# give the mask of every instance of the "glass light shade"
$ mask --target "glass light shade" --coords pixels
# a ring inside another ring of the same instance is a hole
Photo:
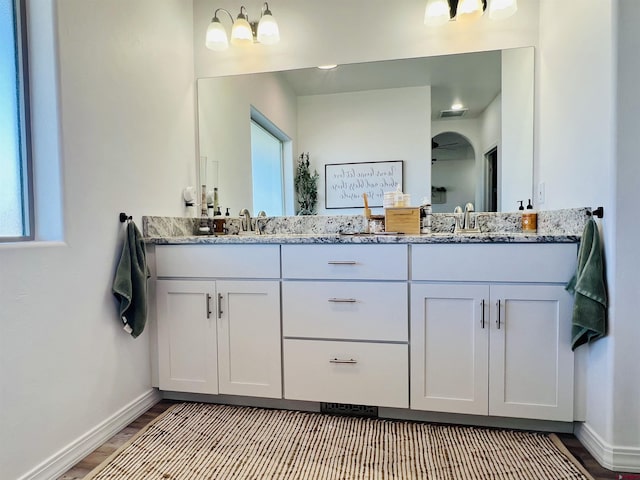
[[[250,24],[246,19],[240,17],[237,18],[232,27],[231,34],[231,44],[240,46],[244,45],[248,45],[253,43],[253,36]]]
[[[261,43],[267,45],[272,45],[278,43],[280,39],[279,33],[279,29],[277,23],[272,15],[268,14],[264,14],[261,18],[258,24],[257,31],[257,40]]]
[[[489,17],[495,20],[499,20],[507,18],[514,14],[517,10],[517,0],[492,0],[489,4]]]
[[[207,30],[206,35],[206,47],[212,50],[217,51],[222,51],[228,49],[229,43],[226,30],[222,24],[215,17],[210,24]]]
[[[483,7],[482,0],[461,0],[458,4],[456,16],[457,20],[466,21],[474,20],[479,18],[483,13]]]
[[[450,19],[450,9],[447,0],[428,0],[425,11],[424,23],[429,26],[438,26],[447,23]]]

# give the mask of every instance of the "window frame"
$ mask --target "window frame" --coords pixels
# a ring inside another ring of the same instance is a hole
[[[26,0],[10,0],[13,7],[13,14],[16,68],[17,73],[18,93],[18,118],[20,162],[22,197],[21,207],[23,219],[23,235],[11,237],[7,236],[0,236],[0,243],[3,243],[34,240],[35,236],[34,228],[35,224],[34,214],[33,171],[31,136],[30,89],[28,46],[27,15]]]

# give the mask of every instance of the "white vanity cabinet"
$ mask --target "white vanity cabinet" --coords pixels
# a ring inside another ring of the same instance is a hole
[[[218,394],[217,337],[217,331],[215,317],[211,311],[211,303],[215,301],[216,295],[215,282],[195,280],[158,280],[156,284],[158,356],[159,388],[163,390],[213,394]]]
[[[156,247],[158,344],[159,389],[197,393],[226,394],[281,398],[280,273],[279,245],[223,245],[212,247],[204,245],[162,245]]]
[[[563,288],[575,270],[576,244],[475,244],[471,245],[412,245],[411,328],[411,409],[562,421],[573,421],[573,355],[570,347],[571,313],[572,298]]]
[[[382,406],[408,408],[408,291],[407,278],[408,264],[407,245],[282,245],[282,299],[284,395],[286,399]]]

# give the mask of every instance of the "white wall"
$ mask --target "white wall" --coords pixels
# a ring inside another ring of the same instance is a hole
[[[580,206],[604,206],[605,216],[600,223],[605,249],[610,306],[608,312],[609,329],[607,337],[581,349],[587,361],[585,375],[587,384],[586,422],[578,426],[576,433],[603,465],[625,471],[640,471],[640,377],[636,351],[640,335],[636,304],[639,290],[636,240],[639,231],[637,223],[633,222],[634,198],[640,182],[637,158],[637,86],[639,79],[637,55],[639,40],[637,26],[640,19],[640,3],[630,0],[591,0],[579,3],[582,8],[576,13],[577,1],[563,2],[543,0],[540,11],[540,46],[536,60],[538,91],[536,130],[537,163],[536,180],[545,182],[546,196],[545,209]],[[570,29],[564,19],[571,17]]]
[[[290,138],[296,139],[297,120],[296,97],[290,86],[277,74],[264,73],[260,75],[198,79],[199,133],[200,157],[206,157],[209,162],[213,160],[218,162],[218,168],[220,203],[223,213],[228,206],[232,216],[237,216],[241,208],[249,208],[253,205],[251,151],[250,110],[252,106],[256,108]],[[293,204],[292,191],[287,195],[288,213],[293,215]],[[286,171],[287,175],[292,176],[292,161],[288,161]],[[292,147],[295,157],[298,149],[294,140]],[[287,184],[292,185],[291,179]]]
[[[617,116],[616,120],[617,136],[616,140],[617,158],[615,178],[616,205],[615,230],[615,258],[610,260],[615,263],[615,288],[610,294],[615,316],[611,327],[615,342],[613,357],[613,382],[614,406],[612,428],[614,445],[629,447],[629,452],[635,456],[636,471],[640,471],[640,401],[640,364],[637,353],[637,342],[640,337],[640,323],[637,306],[638,294],[640,290],[640,279],[638,272],[637,240],[640,236],[640,222],[635,221],[637,209],[635,203],[640,183],[640,163],[638,159],[638,114],[640,103],[637,90],[640,79],[640,63],[637,58],[640,47],[640,36],[637,29],[640,24],[640,3],[634,0],[622,0],[619,5],[617,20],[619,25],[617,67]],[[631,460],[622,455],[614,456],[614,462],[623,466]]]
[[[531,199],[537,209],[537,200],[532,196],[533,168],[530,161],[533,157],[534,103],[534,49],[512,49],[502,51],[501,108],[501,146],[499,153],[501,166],[500,170],[498,207],[501,212],[516,210],[518,201],[524,199]]]
[[[347,93],[298,97],[298,143],[301,151],[310,152],[311,169],[317,170],[320,175],[318,182],[318,214],[335,214],[362,213],[362,209],[325,209],[324,164],[403,160],[403,192],[411,194],[411,205],[419,205],[423,196],[430,197],[430,86],[363,91]],[[372,208],[373,214],[382,214],[382,208]]]
[[[497,184],[500,185],[502,181],[502,172],[501,168],[502,164],[501,146],[502,124],[502,96],[500,93],[487,107],[483,113],[481,120],[480,141],[481,149],[480,153],[482,157],[478,163],[476,184],[478,193],[477,198],[478,210],[484,210],[489,203],[487,189],[488,180],[485,173],[486,168],[484,155],[494,148],[497,148],[498,157],[497,162]],[[497,190],[497,206],[503,205],[502,211],[511,211],[515,209],[501,201],[502,196],[500,187]],[[533,163],[533,154],[531,160]]]
[[[613,93],[614,88],[612,22],[612,3],[608,0],[589,0],[590,8],[583,8],[577,16],[573,10],[576,2],[557,2],[548,0],[541,3],[540,20],[540,47],[537,52],[537,83],[539,95],[536,107],[537,155],[536,182],[545,182],[546,198],[542,209],[604,205],[606,216],[603,222],[606,253],[609,260],[614,256],[614,239],[608,226],[615,216],[615,210],[612,200],[612,171],[615,163],[613,145],[614,112]],[[587,366],[587,425],[608,442],[612,442],[613,387],[612,380],[612,366],[613,338],[609,336],[589,346],[579,347],[588,351]],[[609,287],[614,276],[612,263],[608,262]],[[571,28],[562,19],[572,17]]]
[[[40,478],[51,478],[51,472],[41,473],[49,457],[58,453],[126,406],[150,393],[149,333],[134,339],[123,331],[110,289],[123,231],[117,215],[124,210],[138,221],[143,214],[181,215],[180,190],[194,173],[195,150],[192,11],[190,5],[182,0],[111,0],[66,0],[58,2],[58,37],[35,40],[31,47],[50,49],[57,41],[60,58],[60,112],[37,104],[35,142],[44,138],[42,128],[55,130],[55,116],[60,115],[64,212],[64,243],[33,242],[28,245],[0,245],[0,478],[17,479],[29,471],[40,472]],[[56,164],[56,151],[36,148],[35,169]],[[33,0],[28,3],[34,16],[52,12],[50,0]],[[44,93],[46,80],[36,73],[31,81]],[[48,233],[55,238],[55,225]],[[51,59],[32,56],[34,61]],[[43,65],[34,65],[37,73]],[[55,84],[48,93],[55,94]]]

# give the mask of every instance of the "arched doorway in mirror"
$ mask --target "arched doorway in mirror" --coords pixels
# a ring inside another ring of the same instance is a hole
[[[447,131],[437,134],[432,138],[431,161],[432,208],[434,213],[451,213],[457,205],[463,207],[470,202],[476,204],[476,159],[475,150],[469,140],[462,134],[451,131]],[[477,211],[479,206],[475,206]]]

